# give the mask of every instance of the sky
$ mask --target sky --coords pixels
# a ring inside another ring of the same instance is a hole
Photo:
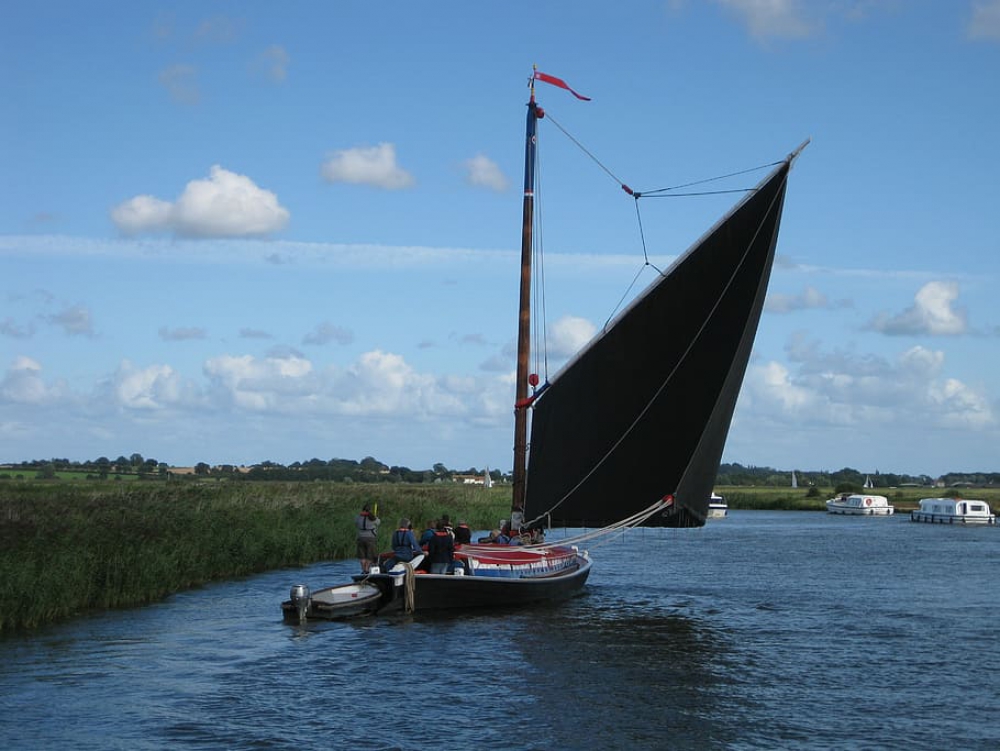
[[[939,474],[1000,469],[1000,0],[659,0],[655,2],[220,2],[11,2],[3,4],[0,40],[0,462],[140,454],[175,466],[374,457],[392,466],[511,469],[513,381],[525,109],[532,64],[592,99],[583,103],[559,88],[537,84],[541,107],[539,212],[543,230],[549,375],[737,200],[738,194],[640,202],[642,235],[634,202],[615,180],[645,191],[773,164],[811,137],[791,172],[774,273],[723,461],[785,469]],[[764,175],[736,178],[746,188]]]

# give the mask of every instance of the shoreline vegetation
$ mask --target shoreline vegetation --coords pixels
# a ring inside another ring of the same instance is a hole
[[[303,566],[320,561],[355,557],[354,518],[365,503],[378,504],[380,548],[387,549],[389,538],[400,517],[410,517],[415,529],[444,514],[466,521],[474,530],[490,529],[509,514],[511,486],[485,487],[459,484],[292,482],[119,482],[10,480],[0,484],[0,634],[33,629],[95,610],[138,606],[214,581],[238,578],[269,570]],[[839,489],[719,487],[715,489],[726,497],[730,509],[825,511],[825,501]],[[910,487],[862,491],[887,496],[900,514],[916,507],[921,497],[954,494],[954,489]],[[997,509],[1000,489],[967,488],[961,491],[965,497],[982,499]]]

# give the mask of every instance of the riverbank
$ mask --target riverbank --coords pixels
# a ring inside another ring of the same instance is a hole
[[[446,513],[477,528],[491,528],[509,512],[509,489],[488,490],[458,485],[356,485],[337,483],[76,483],[28,481],[0,484],[0,632],[36,627],[90,610],[134,606],[158,600],[170,594],[210,582],[319,561],[349,558],[355,555],[354,518],[364,503],[376,506],[383,521],[379,543],[385,549],[399,517],[408,516],[417,527]]]
[[[399,517],[409,517],[416,528],[444,513],[477,529],[489,529],[509,513],[510,487],[487,488],[457,484],[358,484],[315,482],[75,482],[38,480],[0,482],[0,632],[34,628],[91,610],[141,605],[205,583],[322,561],[354,557],[354,518],[364,503],[376,505],[383,522],[378,545],[385,550]],[[825,500],[835,495],[831,488],[809,498],[809,488],[719,487],[732,509],[825,511]],[[907,488],[872,491],[887,496],[900,514],[916,507],[920,498],[943,493],[941,489]],[[969,490],[967,496],[986,500],[995,510],[1000,504],[1000,490]]]
[[[759,510],[783,510],[826,511],[826,501],[838,494],[831,488],[818,488],[810,498],[811,488],[788,488],[724,486],[716,488],[716,492],[724,495],[730,509]],[[905,487],[901,488],[876,488],[865,492],[886,497],[897,513],[907,513],[919,506],[919,500],[923,498],[943,496],[951,497],[957,490],[953,488]],[[965,497],[985,500],[994,510],[1000,506],[1000,488],[963,488],[958,491]]]

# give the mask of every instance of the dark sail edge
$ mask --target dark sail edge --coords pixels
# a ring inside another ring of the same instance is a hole
[[[638,512],[670,493],[676,497],[673,510],[648,520],[649,525],[696,526],[704,523],[708,502],[755,337],[773,261],[789,164],[784,162],[685,253],[610,326],[555,377],[533,409],[525,513],[528,520],[546,514],[553,525],[603,527]]]

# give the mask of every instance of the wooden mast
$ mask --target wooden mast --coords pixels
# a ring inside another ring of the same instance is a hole
[[[526,127],[520,282],[515,403],[514,456],[512,510],[521,511],[524,507],[528,442],[528,410],[530,403],[528,396],[531,315],[530,308],[532,255],[533,249],[534,179],[536,147],[537,121],[544,113],[535,103],[534,75],[530,83],[530,95],[526,120]]]

